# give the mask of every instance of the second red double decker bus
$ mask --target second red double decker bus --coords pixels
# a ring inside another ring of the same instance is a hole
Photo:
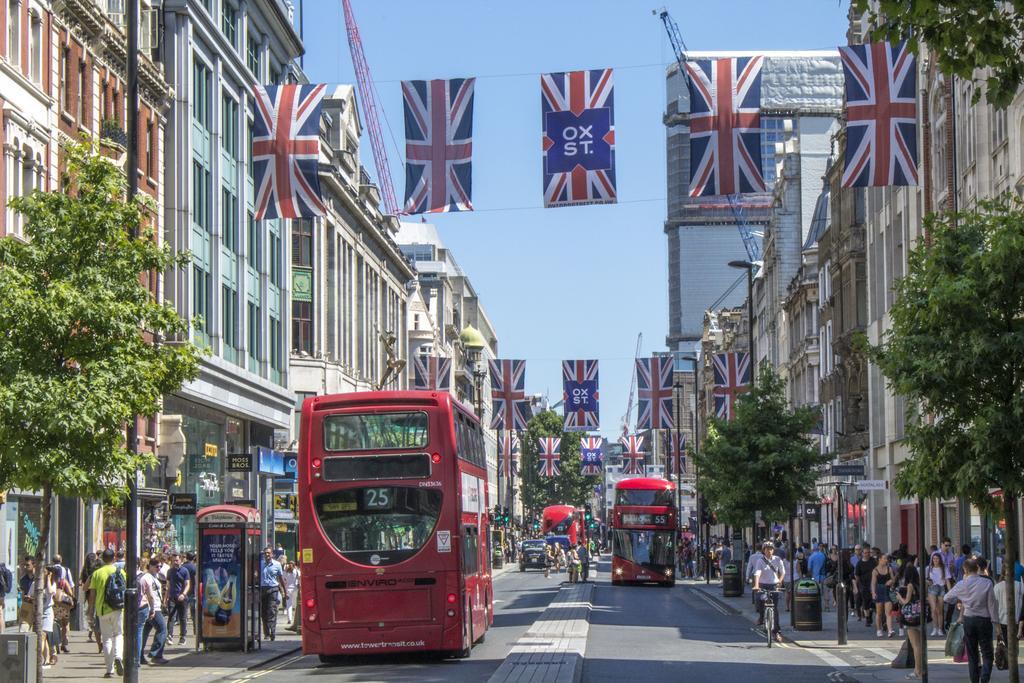
[[[445,392],[359,392],[308,398],[302,408],[298,466],[303,651],[326,660],[341,655],[418,651],[441,651],[465,657],[493,622],[486,474],[483,433],[478,420]]]
[[[575,546],[578,540],[583,540],[583,526],[581,522],[582,514],[576,507],[569,505],[552,505],[544,508],[542,512],[542,534],[547,535],[568,536],[570,545]]]
[[[675,484],[668,480],[657,478],[632,478],[616,482],[611,534],[612,558],[612,585],[650,581],[671,587],[675,582],[676,515]]]

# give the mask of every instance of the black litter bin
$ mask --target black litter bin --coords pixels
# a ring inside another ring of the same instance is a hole
[[[724,565],[722,572],[723,597],[737,597],[742,596],[744,592],[744,588],[740,573],[739,566],[735,563],[728,563]]]
[[[799,631],[822,631],[822,624],[821,594],[819,586],[815,581],[805,579],[797,582],[793,609],[795,629]]]

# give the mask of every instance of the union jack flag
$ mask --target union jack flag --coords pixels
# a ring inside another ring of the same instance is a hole
[[[631,475],[643,475],[645,471],[644,463],[645,455],[643,448],[644,437],[634,434],[627,437],[623,437],[620,441],[624,447],[624,451],[622,454],[622,474]]]
[[[544,207],[612,203],[616,202],[613,69],[550,73],[541,75],[544,166]]]
[[[449,79],[402,81],[406,138],[406,183],[405,212],[410,214],[444,212],[469,211],[473,209],[471,200],[472,178],[472,127],[475,78],[470,78]]]
[[[713,395],[717,417],[727,420],[733,419],[735,412],[735,403],[740,394],[749,391],[752,371],[749,353],[732,352],[713,355]]]
[[[252,133],[252,153],[255,193],[255,219],[294,218],[322,216],[326,213],[322,199],[318,171],[320,144],[320,119],[321,103],[327,86],[287,84],[275,86],[254,85],[255,111]]]
[[[427,390],[450,391],[451,359],[443,357],[418,355],[413,357],[413,390]]]
[[[599,401],[598,360],[581,360],[579,361],[563,361],[563,391],[564,431],[590,431],[599,429]]]
[[[668,357],[654,357],[636,360],[636,366],[638,393],[638,409],[637,430],[658,429],[671,429],[675,426],[672,416],[673,397],[673,359]]]
[[[845,74],[846,126],[845,156],[842,180],[843,187],[901,186],[917,186],[916,59],[904,42],[893,44],[884,42],[864,45],[839,46],[839,50]]]
[[[539,445],[538,458],[539,456],[539,472],[540,476],[549,477],[558,476],[560,473],[560,438],[548,437],[542,437],[538,439]]]
[[[525,393],[525,360],[491,360],[489,364],[492,393],[492,414],[491,429],[525,430],[530,416],[529,406]]]
[[[685,452],[685,434],[669,430],[664,433],[664,440],[666,456],[666,474],[671,477],[678,471],[678,467],[681,462],[682,471],[685,472],[686,463]]]
[[[685,64],[690,98],[690,196],[725,195],[766,191],[762,170],[760,109],[761,103],[761,74],[763,56],[690,61]]]
[[[581,473],[585,476],[595,476],[601,474],[602,466],[602,447],[603,439],[600,437],[581,437]]]
[[[518,457],[520,450],[520,444],[519,437],[513,432],[504,432],[499,436],[500,444],[499,443],[502,459],[502,470],[504,477],[509,478],[517,477],[519,473]]]

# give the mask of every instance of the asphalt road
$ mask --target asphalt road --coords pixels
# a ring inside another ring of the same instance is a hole
[[[409,681],[423,682],[486,681],[502,662],[514,643],[540,615],[556,593],[565,574],[545,579],[542,571],[532,570],[522,573],[514,568],[495,579],[495,609],[494,624],[483,641],[476,644],[470,658],[464,660],[444,659],[434,655],[389,655],[354,657],[342,664],[323,665],[316,656],[304,656],[285,660],[285,665],[259,675],[258,683],[291,683],[297,679],[310,680],[328,680],[332,682]]]
[[[741,681],[798,683],[804,681],[821,683],[833,669],[812,652],[790,645],[767,647],[764,636],[743,616],[732,613],[701,595],[696,589],[681,585],[671,588],[652,586],[633,586],[613,587],[606,581],[599,581],[595,594],[582,680],[588,682],[656,681],[733,683]]]

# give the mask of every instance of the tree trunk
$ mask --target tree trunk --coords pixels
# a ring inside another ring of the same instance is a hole
[[[1017,609],[1015,594],[1015,568],[1018,555],[1017,539],[1016,494],[1004,489],[1003,494],[1003,508],[1006,527],[1005,532],[1005,553],[1003,567],[1003,576],[1007,586],[1006,595],[1007,619],[1007,655],[1009,679],[1012,683],[1020,683],[1017,648],[1018,644],[1016,615]]]
[[[46,573],[46,561],[51,524],[52,505],[51,507],[52,489],[51,484],[45,484],[42,491],[40,541],[37,547],[36,558],[36,574],[34,583],[33,594],[35,616],[33,629],[37,637],[37,652],[36,681],[43,681],[43,666],[44,640],[46,636],[42,628],[44,607],[43,590]]]

